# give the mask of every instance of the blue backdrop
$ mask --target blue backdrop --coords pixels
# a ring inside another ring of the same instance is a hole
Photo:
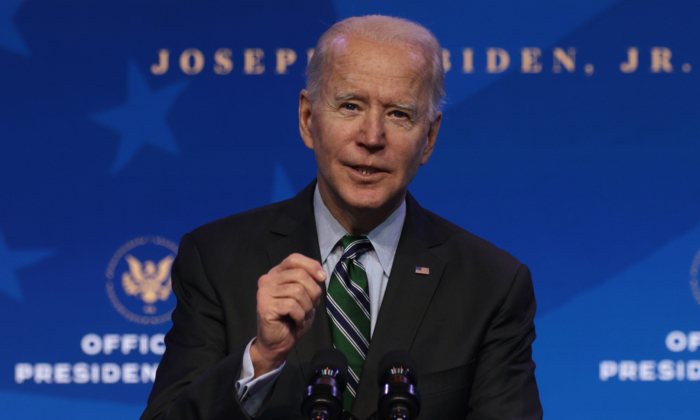
[[[700,181],[698,161],[700,157],[700,5],[694,1],[544,0],[521,2],[502,0],[442,1],[265,1],[0,0],[0,338],[0,414],[8,419],[136,419],[145,406],[175,301],[168,284],[168,271],[181,235],[208,221],[292,196],[312,180],[316,170],[312,153],[303,146],[298,133],[297,106],[308,54],[322,32],[340,18],[371,13],[394,14],[430,27],[445,48],[447,103],[434,155],[409,188],[423,206],[506,249],[532,268],[539,308],[534,358],[546,417],[556,419],[697,419],[697,396],[700,389]]]

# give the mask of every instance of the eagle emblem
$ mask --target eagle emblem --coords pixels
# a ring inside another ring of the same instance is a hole
[[[128,254],[124,257],[130,269],[122,274],[122,286],[127,295],[136,296],[140,298],[146,305],[151,305],[159,300],[166,301],[170,295],[171,291],[171,281],[170,270],[175,257],[172,255],[168,255],[156,264],[154,261],[148,260],[143,263],[132,255]]]

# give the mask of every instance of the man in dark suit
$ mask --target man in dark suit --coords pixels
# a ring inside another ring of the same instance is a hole
[[[305,145],[314,151],[318,167],[318,179],[292,199],[210,223],[183,237],[171,277],[178,302],[149,404],[141,419],[176,419],[301,418],[299,407],[311,359],[317,351],[335,345],[349,356],[352,381],[346,392],[346,408],[362,420],[376,410],[378,361],[388,350],[408,350],[417,362],[422,403],[421,418],[538,419],[542,417],[531,353],[534,331],[535,300],[529,270],[509,254],[420,207],[406,190],[420,166],[426,163],[432,152],[441,122],[440,103],[445,94],[441,47],[427,29],[411,22],[379,15],[340,21],[321,37],[307,71],[307,89],[300,92],[300,129]]]

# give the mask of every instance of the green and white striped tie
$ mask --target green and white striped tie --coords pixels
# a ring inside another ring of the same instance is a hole
[[[364,236],[348,236],[342,237],[343,255],[335,268],[330,281],[327,294],[327,311],[331,324],[333,343],[335,347],[343,352],[348,360],[349,367],[347,387],[344,394],[344,407],[346,411],[350,411],[356,394],[364,363],[370,343],[370,332],[371,326],[369,292],[368,282],[364,267],[357,259],[363,253],[373,249],[369,240]]]

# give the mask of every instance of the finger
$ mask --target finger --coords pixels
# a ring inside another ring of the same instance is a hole
[[[299,268],[305,271],[316,281],[320,282],[325,281],[327,275],[319,262],[313,259],[297,253],[294,253],[285,258],[281,263],[270,270],[270,273],[277,272],[281,272],[286,270]]]
[[[271,296],[277,299],[282,299],[289,298],[294,299],[305,312],[312,310],[316,306],[314,302],[304,286],[296,282],[294,283],[286,283],[278,285],[271,289]]]
[[[275,303],[276,310],[282,317],[287,316],[293,320],[296,328],[300,330],[304,328],[306,321],[306,316],[307,312],[303,310],[296,300],[289,298],[283,299],[277,299]]]
[[[322,293],[322,290],[318,282],[315,281],[305,270],[299,269],[291,269],[277,273],[271,283],[275,285],[290,284],[298,284],[303,287],[306,293],[314,304],[316,307],[320,302],[320,297]]]
[[[289,270],[282,273],[272,274],[267,274],[259,279],[257,296],[258,308],[269,308],[273,299],[292,297],[306,310],[320,306],[322,290],[319,284],[312,279],[305,271],[299,270],[296,275]]]

